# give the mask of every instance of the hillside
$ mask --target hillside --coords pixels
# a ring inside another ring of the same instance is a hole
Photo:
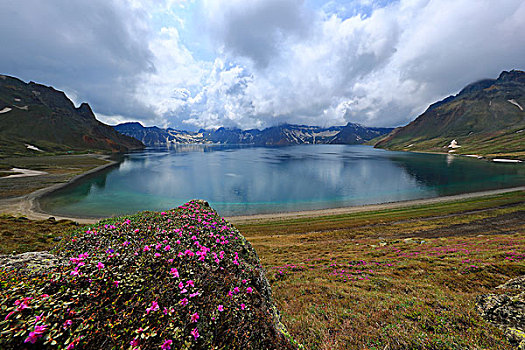
[[[236,128],[228,128],[222,127],[215,130],[201,130],[197,132],[191,132],[172,129],[163,129],[156,127],[143,127],[139,122],[120,124],[114,127],[119,132],[134,137],[149,146],[163,146],[171,144],[205,144],[209,143],[226,144],[240,144],[266,146],[277,146],[303,144],[360,144],[382,135],[386,134],[392,130],[388,128],[371,128],[348,122],[347,126],[337,126],[326,128],[314,126],[285,124],[260,130],[255,129],[243,130]]]
[[[455,95],[433,104],[421,115],[411,123],[395,130],[375,144],[375,147],[394,150],[417,151],[446,152],[461,154],[476,154],[492,157],[496,156],[525,157],[525,72],[514,70],[509,72],[503,71],[497,79],[485,79],[469,85]],[[451,145],[452,140],[456,140],[457,145]]]
[[[45,152],[68,151],[82,151],[95,150],[117,152],[122,152],[145,147],[142,143],[128,136],[122,135],[109,126],[97,120],[89,105],[85,103],[76,108],[73,103],[64,93],[53,88],[32,82],[26,83],[16,78],[0,74],[0,156],[15,155],[40,154],[40,150]]]
[[[42,349],[225,349],[296,349],[280,320],[272,298],[270,287],[256,253],[239,231],[221,217],[203,201],[192,201],[174,209],[163,213],[145,212],[130,216],[111,219],[69,233],[51,253],[32,253],[0,259],[0,272],[2,276],[0,326],[2,333],[0,348],[7,349],[37,348]]]

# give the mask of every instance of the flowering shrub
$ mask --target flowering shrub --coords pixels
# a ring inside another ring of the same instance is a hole
[[[270,289],[255,251],[239,232],[222,218],[204,202],[192,201],[176,209],[163,213],[146,212],[131,216],[106,220],[95,225],[74,231],[54,249],[53,253],[67,261],[46,271],[36,273],[27,270],[15,271],[0,267],[2,287],[0,293],[0,349],[44,348],[55,349],[209,349],[296,349],[279,320],[278,314],[272,302]]]

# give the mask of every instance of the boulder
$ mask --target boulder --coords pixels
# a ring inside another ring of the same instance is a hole
[[[497,289],[504,290],[506,294],[490,294],[478,296],[476,302],[478,311],[485,320],[505,331],[507,337],[511,343],[517,345],[519,349],[525,349],[525,275],[511,280],[502,285],[498,286]]]
[[[109,219],[65,233],[56,247],[49,252],[28,253],[0,258],[0,274],[3,278],[0,294],[0,349],[38,348],[43,349],[121,349],[297,349],[298,347],[281,323],[264,270],[254,249],[235,227],[222,218],[205,201],[191,201],[177,208],[163,212],[145,212],[134,215]]]

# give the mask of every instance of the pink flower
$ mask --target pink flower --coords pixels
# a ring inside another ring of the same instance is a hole
[[[166,245],[164,248],[165,251],[169,251],[171,249],[170,245]]]
[[[17,307],[16,311],[20,311],[28,307],[28,305],[27,305],[25,300]]]
[[[188,302],[189,302],[187,298],[184,298],[180,300],[180,304],[184,306],[188,304]]]
[[[162,255],[159,253],[155,253],[155,257],[159,257]]]
[[[43,334],[46,330],[47,325],[37,326],[39,325],[35,326],[35,327],[34,331],[30,332],[29,336],[25,339],[24,343],[31,342],[33,345],[41,336],[42,338]]]
[[[194,281],[192,280],[188,280],[186,284],[186,286],[189,286],[194,287]]]
[[[250,287],[247,288],[247,293],[252,293],[253,289]]]
[[[143,249],[144,253],[145,252],[150,250],[150,247],[147,245],[145,245]]]
[[[71,326],[73,322],[71,321],[73,320],[66,320],[63,325],[63,328],[66,329],[70,326]]]
[[[43,313],[40,315],[35,317],[35,322],[33,323],[36,323],[40,321],[43,317]]]
[[[198,313],[195,313],[191,315],[191,322],[192,322],[196,323],[200,317],[199,317]]]
[[[170,272],[173,276],[174,277],[179,277],[179,274],[177,269],[176,268],[172,268],[171,267]]]
[[[114,281],[113,283],[117,288],[120,282],[118,281]]]
[[[74,349],[75,345],[75,343],[73,342],[71,342],[66,349],[67,350],[69,350]]]
[[[137,338],[135,338],[130,342],[130,346],[134,347],[139,345],[139,342]]]
[[[224,310],[224,309],[223,305],[218,305],[218,310],[219,312],[223,312]]]
[[[173,343],[172,340],[165,340],[165,342],[161,345],[161,349],[166,350],[170,350],[171,348],[171,344]]]
[[[237,287],[236,286],[233,290],[234,294],[240,293],[239,292],[239,288]]]
[[[192,334],[190,335],[193,335],[195,340],[199,337],[199,333],[197,328],[193,329],[190,333]]]
[[[246,306],[244,303],[241,303],[240,305],[242,310],[244,310]]]
[[[97,266],[99,270],[103,269],[105,266],[102,262],[98,262]]]
[[[151,307],[150,307],[146,309],[148,315],[152,310],[153,312],[158,310],[159,308],[159,306],[157,302],[155,301],[153,301]]]

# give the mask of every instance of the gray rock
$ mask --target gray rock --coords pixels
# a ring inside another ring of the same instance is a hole
[[[511,343],[517,345],[519,349],[525,349],[525,275],[511,280],[502,285],[498,286],[497,289],[507,290],[507,294],[490,294],[478,296],[476,302],[477,310],[484,319],[492,324],[505,331],[505,334]]]
[[[42,271],[52,268],[59,265],[64,265],[68,263],[68,260],[64,258],[58,257],[46,251],[41,251],[39,252],[30,252],[12,255],[0,255],[0,266],[6,268],[29,274],[38,274]]]

